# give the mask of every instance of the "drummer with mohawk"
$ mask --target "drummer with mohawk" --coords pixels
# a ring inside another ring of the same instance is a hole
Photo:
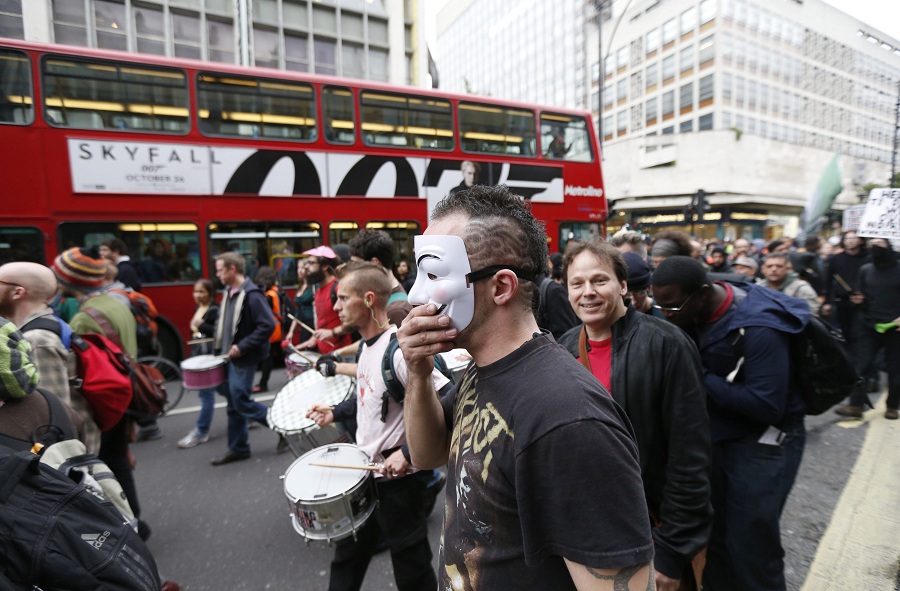
[[[356,329],[364,340],[356,369],[357,395],[331,408],[315,404],[307,415],[321,427],[338,420],[356,419],[358,424],[356,438],[358,446],[374,461],[383,465],[375,480],[379,502],[373,519],[369,519],[354,539],[348,538],[337,542],[331,567],[329,591],[355,591],[360,589],[368,566],[383,532],[390,550],[398,591],[434,591],[438,583],[432,565],[432,553],[427,534],[427,516],[423,493],[427,483],[411,464],[407,447],[402,404],[389,395],[382,374],[382,359],[397,330],[388,320],[387,304],[391,294],[390,279],[379,266],[369,263],[350,262],[340,278],[334,307],[344,327]],[[402,353],[397,349],[392,363],[398,380],[405,386],[409,376]],[[436,369],[431,375],[436,392],[450,391],[452,383]],[[350,374],[354,365],[337,363],[336,373]]]

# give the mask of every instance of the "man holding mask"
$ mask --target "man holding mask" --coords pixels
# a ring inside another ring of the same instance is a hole
[[[504,187],[478,187],[446,197],[435,209],[425,235],[416,237],[417,280],[410,294],[410,302],[417,305],[400,328],[398,337],[409,371],[404,414],[412,461],[418,468],[436,468],[449,460],[446,510],[440,568],[441,588],[459,587],[480,591],[518,588],[535,590],[653,588],[652,543],[642,492],[637,452],[626,417],[596,380],[548,336],[539,332],[530,306],[538,278],[545,274],[547,253],[545,233],[522,199]],[[456,390],[439,400],[432,384],[433,355],[464,346],[474,359]]]

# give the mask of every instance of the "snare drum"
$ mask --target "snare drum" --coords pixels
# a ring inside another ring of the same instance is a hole
[[[354,379],[344,375],[338,375],[326,378],[316,371],[302,373],[293,379],[279,391],[272,405],[269,416],[269,422],[272,429],[283,435],[306,434],[319,428],[313,420],[306,418],[306,414],[315,403],[332,406],[338,404],[350,396],[355,385]]]
[[[370,471],[312,466],[311,463],[362,466],[369,465],[369,457],[353,444],[340,443],[321,447],[308,452],[293,462],[282,477],[284,489],[291,511],[291,520],[295,531],[307,540],[326,540],[330,543],[356,534],[374,511],[376,506],[376,496]]]
[[[318,352],[304,351],[301,355],[295,352],[290,354],[285,360],[285,367],[290,378],[294,378],[304,372],[315,367],[315,361],[321,356]]]
[[[226,381],[226,360],[212,355],[201,355],[185,359],[181,364],[183,383],[185,388],[198,390],[214,388]]]

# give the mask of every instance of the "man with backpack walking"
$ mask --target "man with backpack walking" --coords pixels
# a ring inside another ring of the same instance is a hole
[[[800,392],[792,381],[791,338],[803,331],[810,318],[809,307],[801,300],[752,284],[733,285],[725,282],[711,282],[701,264],[690,257],[676,256],[665,259],[654,272],[651,280],[656,306],[670,322],[682,328],[698,344],[706,389],[712,448],[711,492],[714,517],[702,587],[708,591],[777,591],[786,589],[779,519],[800,465],[805,443],[804,415],[807,409]]]
[[[136,357],[137,351],[136,322],[130,309],[114,296],[100,292],[106,276],[106,264],[97,246],[89,248],[72,247],[56,257],[51,267],[60,285],[74,293],[79,302],[79,311],[70,321],[71,330],[80,335],[91,334],[103,335],[131,357]],[[130,419],[126,414],[113,426],[102,433],[98,457],[107,464],[121,484],[136,518],[140,519],[141,512],[130,456],[129,446],[131,425]],[[150,529],[145,522],[138,520],[139,535],[146,540],[150,535]]]
[[[397,330],[387,318],[387,303],[391,293],[391,282],[381,267],[371,263],[350,262],[338,286],[338,300],[335,307],[343,326],[356,326],[364,342],[356,369],[357,395],[333,408],[315,404],[307,415],[321,427],[336,421],[356,418],[358,425],[356,436],[357,445],[375,462],[383,466],[375,481],[379,503],[374,518],[367,521],[356,537],[339,540],[332,563],[329,590],[334,591],[354,591],[360,589],[369,563],[377,548],[380,532],[384,533],[391,552],[397,588],[401,591],[430,591],[438,587],[432,564],[432,552],[427,536],[426,500],[423,494],[427,481],[411,464],[406,439],[402,404],[388,394],[382,370],[383,356]],[[402,354],[397,348],[394,359],[400,381],[405,384],[408,376]],[[433,371],[432,378],[436,390],[446,389],[450,381],[437,371]],[[353,364],[338,364],[338,369],[345,369]]]
[[[44,323],[52,322],[58,327],[62,321],[56,317],[48,304],[58,289],[54,273],[46,266],[30,262],[14,262],[0,266],[0,315],[17,325],[32,349],[32,358],[41,375],[41,388],[57,397],[76,411],[85,422],[86,446],[96,452],[100,446],[100,432],[92,417],[91,409],[84,397],[75,389],[70,388],[68,369],[69,349],[60,336],[62,332],[39,327]]]

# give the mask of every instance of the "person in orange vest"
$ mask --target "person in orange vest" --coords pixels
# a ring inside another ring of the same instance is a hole
[[[262,266],[257,272],[254,282],[263,289],[276,321],[275,327],[269,337],[270,349],[270,354],[260,362],[261,375],[259,383],[251,389],[254,394],[268,391],[268,382],[274,363],[274,358],[283,356],[281,345],[283,333],[284,315],[285,311],[281,309],[281,299],[279,295],[280,289],[277,285],[277,275],[273,268],[268,266]]]

